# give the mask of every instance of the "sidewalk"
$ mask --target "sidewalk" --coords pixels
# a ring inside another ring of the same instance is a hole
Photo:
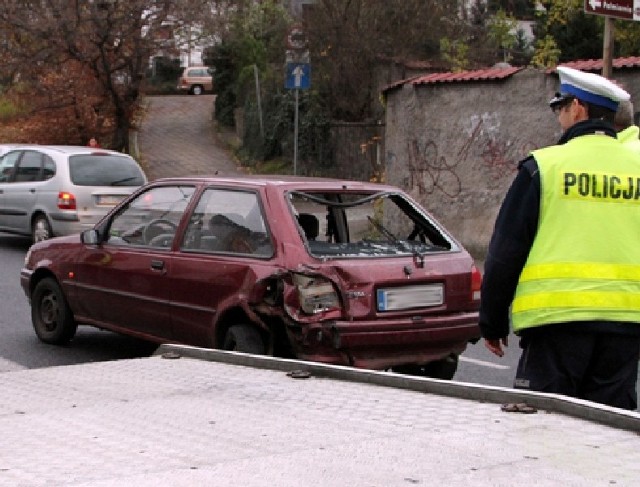
[[[567,398],[495,388],[225,352],[165,345],[151,358],[147,358],[1,373],[0,426],[3,441],[0,450],[0,486],[279,486],[381,486],[435,485],[452,486],[634,486],[640,478],[640,453],[637,446],[640,415],[604,407],[589,408],[594,421],[556,412],[559,405],[578,415],[585,414],[584,403]],[[499,401],[526,397],[528,403],[547,404],[536,415],[501,412]],[[297,369],[309,372],[312,377],[296,379],[289,374]],[[603,425],[600,421],[621,423],[632,430]]]
[[[238,166],[226,150],[216,143],[215,125],[213,115],[215,95],[190,96],[186,95],[176,95],[172,96],[153,96],[146,98],[147,106],[138,137],[138,149],[142,158],[142,164],[150,181],[162,177],[167,177],[212,174],[234,175],[239,172]]]

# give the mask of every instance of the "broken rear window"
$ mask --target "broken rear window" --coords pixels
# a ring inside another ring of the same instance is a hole
[[[289,200],[297,220],[301,235],[305,238],[310,253],[317,257],[357,257],[411,255],[458,250],[454,242],[444,231],[441,226],[401,193],[395,192],[361,193],[347,192],[302,192],[294,191],[289,193]]]

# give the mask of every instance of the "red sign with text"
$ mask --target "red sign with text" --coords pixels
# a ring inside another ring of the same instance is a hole
[[[640,20],[640,0],[584,0],[584,10],[586,13],[602,15],[629,20]]]

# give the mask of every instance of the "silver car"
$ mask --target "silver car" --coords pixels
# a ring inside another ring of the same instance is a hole
[[[3,147],[8,149],[0,158],[0,231],[31,236],[34,242],[57,236],[78,233],[91,227],[119,202],[148,180],[136,161],[128,155],[113,151],[77,146],[57,146],[15,145]]]

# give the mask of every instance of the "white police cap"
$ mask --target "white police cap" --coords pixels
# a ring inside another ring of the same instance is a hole
[[[616,112],[619,102],[630,100],[630,94],[620,87],[608,79],[596,74],[585,72],[568,67],[560,66],[556,68],[559,74],[560,80],[560,92],[555,94],[555,96],[549,103],[552,108],[559,104],[567,98],[574,97],[591,104],[598,105]]]

